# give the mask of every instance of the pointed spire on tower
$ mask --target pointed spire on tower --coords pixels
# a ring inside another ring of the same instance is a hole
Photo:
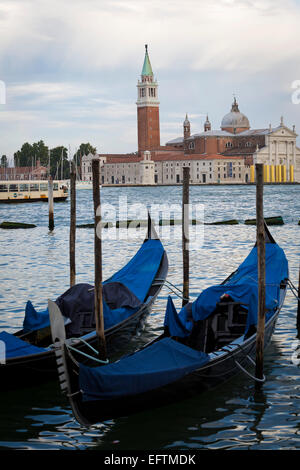
[[[142,72],[142,77],[145,76],[149,76],[153,77],[153,73],[149,57],[148,52],[148,46],[146,43],[145,48],[145,55],[143,67]]]
[[[187,113],[186,112],[186,116],[185,119],[183,123],[184,136],[184,140],[188,138],[189,136],[190,138],[190,121],[189,121]]]

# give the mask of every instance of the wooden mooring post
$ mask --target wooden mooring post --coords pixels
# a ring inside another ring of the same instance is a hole
[[[299,340],[300,338],[300,267],[299,265],[298,280],[298,293],[297,310],[297,325],[296,323],[297,329],[297,336]]]
[[[183,264],[183,293],[182,306],[188,303],[189,295],[189,191],[190,167],[183,167],[183,179],[182,202],[182,242]]]
[[[103,302],[102,297],[102,249],[101,226],[101,213],[100,186],[100,161],[96,158],[92,160],[93,195],[94,211],[94,220],[95,224],[94,229],[94,251],[95,273],[94,303],[96,330],[98,338],[98,347],[99,355],[101,360],[106,360],[107,357],[106,352],[106,347],[104,331]]]
[[[255,164],[256,172],[256,204],[257,236],[257,249],[258,271],[258,312],[257,325],[256,348],[256,378],[260,380],[255,382],[256,389],[260,389],[264,375],[263,373],[264,363],[264,344],[265,322],[265,234],[263,208],[263,188],[264,184],[263,177],[263,164]]]
[[[50,174],[48,181],[48,204],[49,218],[49,222],[48,226],[50,231],[53,231],[54,229],[54,206],[53,187],[53,180]]]
[[[69,250],[70,272],[70,287],[74,286],[76,281],[76,265],[75,256],[76,234],[76,175],[74,161],[71,162],[70,183],[70,225],[69,246]]]

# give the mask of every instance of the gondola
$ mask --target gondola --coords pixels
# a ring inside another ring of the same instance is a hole
[[[148,221],[147,236],[137,253],[123,268],[103,283],[103,301],[105,334],[108,354],[113,354],[120,347],[125,347],[130,337],[141,325],[145,317],[150,311],[165,281],[168,270],[168,259],[166,253],[149,217]],[[29,301],[27,305],[23,328],[14,334],[10,334],[4,331],[0,333],[0,339],[1,351],[5,351],[5,361],[0,361],[1,389],[8,389],[36,384],[56,377],[55,349],[52,343],[50,328],[49,310],[37,313]],[[94,289],[92,285],[86,284],[76,284],[56,299],[55,303],[63,313],[64,330],[69,341],[83,354],[87,354],[90,350],[90,346],[97,343],[94,314]]]
[[[132,354],[126,356],[113,363],[101,366],[89,361],[74,362],[67,344],[58,330],[54,332],[56,343],[61,387],[68,397],[75,417],[83,426],[157,407],[186,398],[214,387],[242,371],[255,379],[249,370],[253,365],[256,347],[256,328],[258,303],[257,268],[257,249],[256,244],[238,269],[218,285],[209,287],[202,292],[195,301],[184,306],[178,314],[170,296],[167,303],[163,334]],[[269,343],[286,294],[288,275],[288,263],[283,251],[276,243],[265,225],[266,243],[266,301],[265,348]],[[55,319],[59,313],[58,309],[50,314]]]

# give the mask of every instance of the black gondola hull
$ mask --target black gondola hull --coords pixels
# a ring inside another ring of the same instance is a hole
[[[125,416],[150,409],[157,408],[192,397],[214,388],[230,379],[241,372],[236,363],[237,362],[245,368],[249,368],[249,362],[247,355],[254,358],[256,349],[256,334],[237,347],[230,347],[231,351],[218,358],[213,359],[207,364],[201,368],[188,374],[180,380],[171,383],[165,386],[138,395],[128,396],[123,396],[119,399],[105,400],[98,400],[86,402],[82,401],[82,394],[79,393],[70,399],[74,415],[79,422],[83,424],[88,425],[118,417]],[[264,344],[265,348],[269,345],[280,309],[279,309],[268,322],[265,331],[265,340]],[[71,379],[71,386],[74,391],[78,391],[78,380],[72,371],[74,364],[68,360],[69,376]]]

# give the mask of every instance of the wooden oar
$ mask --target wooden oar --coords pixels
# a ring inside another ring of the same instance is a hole
[[[98,338],[98,346],[99,356],[101,360],[106,360],[107,357],[106,352],[106,345],[104,331],[103,303],[102,294],[102,251],[101,228],[101,206],[99,180],[100,182],[100,164],[99,159],[94,158],[92,161],[93,193],[94,211],[94,220],[95,224],[94,231],[94,251],[95,273],[94,307],[95,313],[96,331]]]

